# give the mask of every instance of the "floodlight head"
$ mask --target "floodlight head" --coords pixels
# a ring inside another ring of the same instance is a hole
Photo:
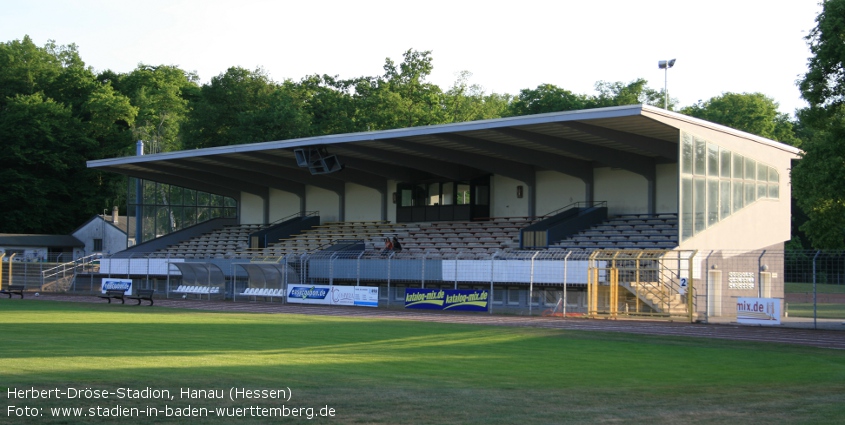
[[[665,69],[673,67],[674,63],[675,63],[676,59],[672,59],[668,61],[662,60],[658,62],[659,69]]]

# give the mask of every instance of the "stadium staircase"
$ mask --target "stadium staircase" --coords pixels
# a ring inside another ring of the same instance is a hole
[[[41,292],[66,292],[72,287],[76,277],[80,273],[98,273],[100,265],[98,261],[102,258],[102,254],[93,254],[74,261],[60,264],[52,268],[42,272],[40,278]]]

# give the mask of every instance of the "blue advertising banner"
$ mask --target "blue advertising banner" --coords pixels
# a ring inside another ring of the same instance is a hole
[[[487,311],[488,307],[489,291],[485,289],[473,290],[452,290],[408,288],[405,291],[405,308],[444,310],[481,311]]]

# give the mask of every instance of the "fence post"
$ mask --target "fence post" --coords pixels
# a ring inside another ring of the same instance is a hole
[[[817,329],[817,282],[816,265],[816,261],[821,251],[819,249],[813,258],[812,268],[813,272],[813,305],[814,313],[813,317],[814,329]]]
[[[540,251],[535,251],[534,255],[531,258],[530,278],[529,287],[529,297],[528,301],[529,307],[529,316],[533,316],[533,291],[534,275],[535,259],[537,255],[539,255]]]
[[[493,313],[494,293],[495,267],[496,259],[500,252],[500,251],[496,251],[491,257],[491,262],[490,285],[490,291],[488,305],[488,310],[490,315],[494,314]]]
[[[563,298],[563,304],[562,309],[563,317],[566,318],[566,311],[567,295],[568,263],[568,259],[572,252],[573,251],[568,251],[564,259],[564,276],[563,281],[564,285]]]
[[[695,286],[693,276],[694,259],[697,254],[697,250],[694,250],[689,257],[688,262],[688,270],[687,274],[688,276],[687,301],[688,317],[690,323],[694,323],[694,313],[693,309],[694,305],[694,294]]]

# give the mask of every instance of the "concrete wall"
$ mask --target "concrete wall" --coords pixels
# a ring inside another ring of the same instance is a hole
[[[367,187],[351,183],[347,183],[345,187],[346,191],[345,202],[345,221],[368,221],[381,219],[381,204],[382,200],[381,193],[374,189]]]
[[[573,203],[586,200],[586,187],[582,180],[558,172],[550,171],[538,171],[536,175],[537,194],[536,199],[536,211],[537,215],[541,216]]]
[[[306,188],[306,211],[318,211],[320,215],[322,223],[337,221],[339,220],[339,204],[338,195],[334,192],[308,185]]]
[[[491,179],[491,216],[496,217],[512,217],[527,216],[529,213],[528,202],[529,198],[527,185],[523,182],[503,176],[495,175]],[[517,195],[517,186],[523,186],[523,197],[518,199]]]
[[[636,213],[648,213],[648,187],[646,179],[642,176],[625,170],[609,168],[596,168],[594,171],[595,201],[607,201],[609,215]]]
[[[262,198],[256,195],[243,192],[241,194],[239,215],[241,224],[265,224],[264,215],[264,202]]]
[[[295,194],[274,189],[270,189],[270,202],[269,221],[271,223],[300,212],[300,198]]]
[[[679,172],[678,163],[673,164],[660,164],[656,166],[655,213],[677,213],[679,208]]]

